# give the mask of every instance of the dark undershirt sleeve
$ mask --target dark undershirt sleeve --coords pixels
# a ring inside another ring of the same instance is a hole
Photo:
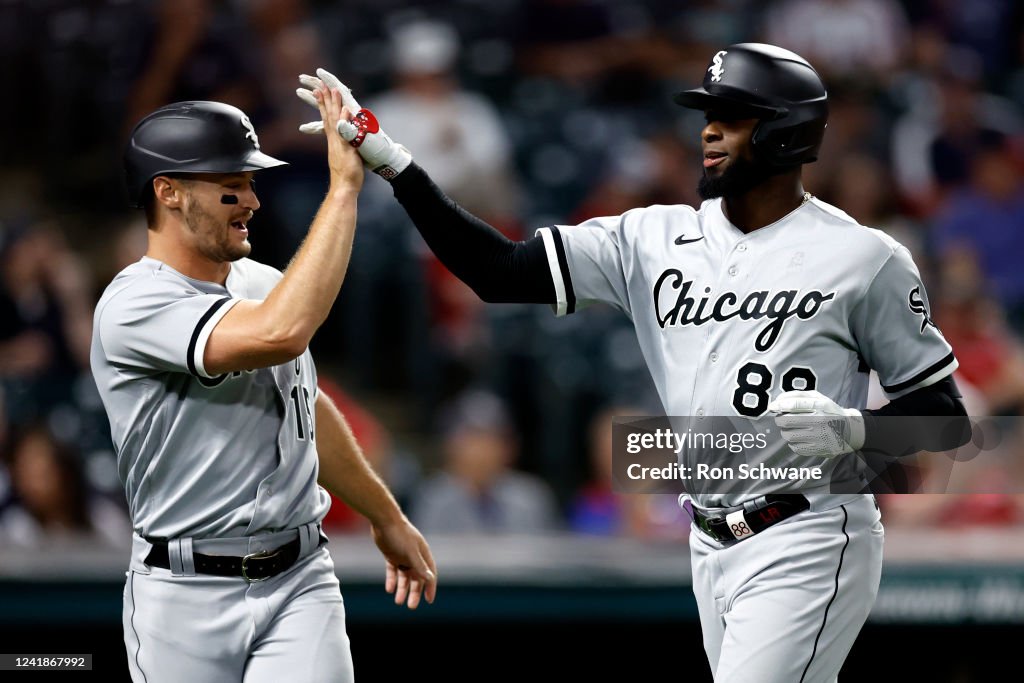
[[[473,289],[482,300],[490,302],[543,303],[552,304],[556,302],[555,289],[543,240],[537,236],[522,242],[511,241],[488,224],[464,210],[442,192],[422,169],[414,162],[391,182],[395,197],[404,208],[430,248],[446,268]]]
[[[953,377],[947,377],[934,384],[920,389],[892,401],[878,409],[862,411],[865,427],[865,443],[862,450],[893,455],[910,454],[922,451],[936,452],[954,449],[966,443],[971,437],[971,426]]]

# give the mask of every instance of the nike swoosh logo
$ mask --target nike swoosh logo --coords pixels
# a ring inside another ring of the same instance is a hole
[[[673,241],[677,245],[681,245],[690,243],[702,240],[704,237],[702,236],[697,238],[691,239],[684,239],[685,235],[680,235]]]

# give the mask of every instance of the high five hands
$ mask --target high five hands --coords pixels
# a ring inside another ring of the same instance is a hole
[[[354,112],[350,119],[337,121],[337,131],[341,137],[358,150],[367,168],[388,180],[393,179],[413,161],[410,152],[403,146],[393,141],[380,127],[372,112],[360,106],[349,88],[330,72],[319,67],[315,76],[303,74],[298,77],[302,87],[295,90],[300,99],[314,107],[319,107],[312,91],[325,87],[331,90],[340,91],[343,105],[350,112]],[[324,130],[324,121],[313,121],[299,126],[300,131],[307,134],[321,134]]]

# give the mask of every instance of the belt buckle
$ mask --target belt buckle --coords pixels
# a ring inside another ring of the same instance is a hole
[[[711,529],[710,520],[706,515],[701,514],[698,518],[698,526],[702,531],[716,540],[718,541],[717,534]]]
[[[247,575],[247,561],[251,559],[265,559],[280,554],[281,550],[280,548],[274,551],[269,551],[265,550],[243,556],[241,564],[241,570],[242,578],[249,583],[261,582],[271,578],[272,575],[265,576],[260,578],[253,578]]]
[[[734,539],[724,537],[712,528],[711,521],[719,521],[719,518],[713,518],[702,513],[699,517],[698,526],[703,532],[714,540],[722,543],[726,543]]]

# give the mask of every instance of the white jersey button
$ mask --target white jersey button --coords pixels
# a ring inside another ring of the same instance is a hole
[[[740,244],[737,248],[739,252],[745,252],[747,249],[747,245],[744,243]]]
[[[701,408],[696,411],[696,415],[699,417],[703,417],[705,413],[704,409]]]
[[[731,276],[735,276],[738,272],[738,268],[735,266],[731,266],[728,270],[728,274]]]
[[[712,352],[709,357],[712,362],[717,362],[719,359],[719,354],[716,353],[718,352]]]

